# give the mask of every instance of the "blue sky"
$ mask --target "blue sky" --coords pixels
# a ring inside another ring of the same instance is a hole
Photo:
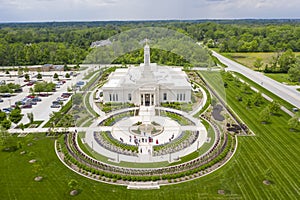
[[[210,0],[0,0],[0,22],[25,21],[86,21],[95,20],[99,21],[108,20],[145,20],[168,19],[221,19],[244,18],[300,18],[300,1],[298,0]]]

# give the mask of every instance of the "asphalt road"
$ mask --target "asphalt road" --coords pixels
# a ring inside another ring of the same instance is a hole
[[[296,107],[300,108],[300,92],[297,91],[295,87],[291,86],[288,86],[278,82],[266,76],[259,72],[254,71],[242,65],[223,56],[219,54],[214,51],[212,51],[214,56],[218,58],[221,62],[228,66],[227,71],[232,71],[237,72],[247,77],[256,83],[260,85],[278,96]]]

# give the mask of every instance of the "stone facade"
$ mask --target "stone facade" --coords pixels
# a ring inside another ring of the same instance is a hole
[[[122,68],[118,69],[109,76],[108,82],[102,86],[103,94],[103,102],[105,103],[109,102],[132,103],[138,106],[153,106],[158,105],[162,102],[191,102],[191,85],[186,74],[179,68],[164,66],[159,66],[155,63],[150,63],[150,48],[147,44],[144,48],[144,63],[137,67]]]

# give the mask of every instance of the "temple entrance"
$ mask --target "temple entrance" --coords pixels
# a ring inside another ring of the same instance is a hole
[[[145,94],[141,94],[141,105],[144,106],[154,106],[155,104],[155,95],[151,93],[143,93]]]
[[[150,106],[150,94],[145,94],[145,106]]]

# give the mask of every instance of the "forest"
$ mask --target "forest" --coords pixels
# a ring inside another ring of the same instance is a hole
[[[300,52],[300,20],[200,20],[198,21],[162,21],[108,22],[60,22],[38,23],[6,23],[0,24],[0,66],[36,65],[49,63],[54,64],[78,64],[83,63],[87,55],[92,51],[91,44],[96,41],[106,40],[117,34],[133,29],[147,27],[161,27],[176,31],[194,39],[194,41],[202,42],[210,48],[218,48],[220,52],[284,52],[290,49],[292,52]],[[183,59],[173,58],[164,61],[159,55],[160,51],[154,50],[153,62],[176,65],[181,65],[187,63]],[[114,62],[126,63],[128,61],[137,61],[127,56],[127,58],[114,60]]]

